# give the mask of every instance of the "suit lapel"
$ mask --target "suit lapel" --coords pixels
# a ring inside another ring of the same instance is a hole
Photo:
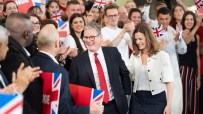
[[[111,58],[110,54],[107,53],[106,48],[102,47],[102,49],[106,63],[108,73],[109,77],[109,80],[112,81],[112,63],[111,65],[112,61],[111,63]]]
[[[96,85],[93,72],[92,67],[90,61],[89,54],[88,56],[88,51],[84,52],[84,55],[85,53],[84,58],[86,60],[83,61],[87,72],[90,79],[92,83],[94,88],[96,88]]]

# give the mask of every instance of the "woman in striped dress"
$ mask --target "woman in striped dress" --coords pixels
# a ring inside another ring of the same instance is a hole
[[[199,90],[200,84],[200,67],[199,48],[199,37],[196,33],[200,25],[201,21],[199,17],[196,20],[196,17],[194,13],[190,11],[187,11],[183,16],[182,22],[181,22],[183,29],[183,36],[185,41],[187,45],[187,53],[186,53],[182,55],[179,54],[179,60],[180,70],[183,87],[183,114],[197,114],[199,113],[198,106],[198,96],[197,91]]]

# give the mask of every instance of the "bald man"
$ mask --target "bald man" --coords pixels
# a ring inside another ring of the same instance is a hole
[[[103,106],[98,104],[94,103],[89,107],[78,107],[74,106],[71,98],[70,91],[68,86],[69,82],[68,75],[67,71],[61,66],[59,64],[55,58],[55,57],[59,52],[59,46],[60,48],[59,41],[59,37],[58,32],[54,26],[55,25],[47,24],[49,25],[45,25],[41,30],[38,35],[38,39],[37,44],[38,42],[39,53],[35,55],[32,59],[35,65],[40,66],[41,70],[44,72],[55,72],[62,73],[62,78],[60,94],[59,107],[58,114],[101,114],[103,111]]]
[[[9,50],[4,61],[1,62],[3,72],[4,72],[7,78],[9,83],[13,82],[12,81],[12,72],[17,70],[21,63],[24,63],[25,67],[27,66],[31,66],[33,67],[34,65],[31,60],[29,56],[30,55],[29,52],[24,48],[31,44],[33,36],[32,29],[32,23],[30,20],[29,16],[26,15],[21,13],[13,13],[7,17],[6,26],[10,33],[9,40],[9,45],[8,43]],[[41,109],[42,103],[41,104],[42,98],[42,91],[39,78],[37,78],[32,82],[31,82],[26,90],[23,94],[24,94],[24,102],[23,113],[26,114],[39,114],[41,113]],[[38,94],[35,93],[37,92]]]

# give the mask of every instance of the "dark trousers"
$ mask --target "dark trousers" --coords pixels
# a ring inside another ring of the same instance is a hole
[[[116,107],[116,103],[114,99],[113,101],[108,102],[107,104],[103,104],[104,106],[104,110],[103,114],[120,114],[117,106]]]
[[[131,98],[130,107],[130,114],[163,114],[163,112],[167,102],[166,99],[166,95],[165,91],[155,95],[152,95],[150,91],[137,91],[137,92],[132,94]]]
[[[203,114],[203,74],[201,77],[201,86],[199,92],[199,100],[200,100],[199,104],[200,114]]]

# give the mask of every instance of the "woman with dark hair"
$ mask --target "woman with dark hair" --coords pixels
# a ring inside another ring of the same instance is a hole
[[[59,13],[60,9],[59,8],[59,4],[58,0],[49,0],[47,4],[46,5],[46,10],[45,14],[47,19],[54,19],[55,21],[54,17],[53,16],[56,15],[54,16],[59,16],[60,17],[57,17],[55,17],[56,19],[57,21],[58,19],[56,18],[58,18],[61,17],[58,15],[60,15],[60,11]]]
[[[128,19],[130,20],[134,23],[135,27],[140,23],[142,22],[142,15],[141,11],[137,8],[131,8],[128,15]]]
[[[18,7],[16,3],[14,1],[10,0],[8,2],[7,0],[4,4],[3,15],[4,13],[5,18],[2,18],[0,21],[0,25],[4,26],[5,28],[5,24],[7,16],[8,16],[12,13],[17,13],[18,11]]]
[[[40,30],[41,25],[41,21],[39,17],[35,14],[28,14],[28,16],[29,16],[31,21],[32,21],[33,32],[33,36],[32,43],[27,47],[26,48],[29,52],[31,55],[32,56],[34,56],[36,53],[37,55],[38,49],[37,43],[36,43],[38,38],[37,37],[38,34]]]
[[[70,31],[70,35],[68,35],[68,36],[64,41],[64,46],[67,47],[65,46],[70,46],[70,48],[78,48],[78,53],[82,53],[82,52],[87,49],[85,47],[82,38],[83,40],[83,35],[85,23],[85,21],[82,15],[77,13],[75,15],[74,13],[71,17],[69,22],[70,26],[69,25]]]
[[[182,5],[178,4],[177,4],[173,7],[172,12],[172,16],[170,24],[175,30],[177,29],[182,30],[182,27],[181,23],[183,15],[185,12],[186,11]]]
[[[68,70],[69,70],[72,58],[73,57],[75,57],[76,55],[81,53],[85,51],[86,50],[86,46],[85,48],[83,40],[85,21],[82,15],[77,13],[76,13],[72,15],[69,22],[70,26],[69,25],[70,29],[70,33],[64,41],[64,47],[69,47],[69,50],[67,51],[77,52],[77,54],[73,54],[73,55],[72,57],[71,53],[69,54],[67,58],[65,58],[66,63],[65,63],[64,67]]]
[[[35,14],[39,17],[40,17],[41,20],[45,19],[44,18],[44,14],[42,10],[39,6],[33,6],[29,8],[27,12],[27,14]]]
[[[199,90],[200,86],[200,66],[199,47],[199,37],[196,32],[201,24],[202,20],[201,16],[196,18],[196,17],[194,13],[190,11],[188,11],[184,13],[181,23],[183,31],[184,31],[183,36],[185,43],[186,41],[187,47],[187,51],[186,53],[181,55],[179,53],[179,61],[180,71],[183,87],[183,114],[197,114],[199,113],[198,104],[198,95],[197,91]]]
[[[133,92],[132,97],[131,95],[130,110],[130,114],[145,114],[143,113],[150,114],[150,113],[157,114],[170,114],[171,112],[172,95],[173,91],[173,84],[172,86],[173,78],[173,72],[172,67],[168,53],[159,50],[158,45],[158,43],[153,33],[147,24],[141,23],[142,24],[138,24],[133,33],[132,39],[133,51],[129,61],[129,65],[128,68],[130,73],[131,81],[134,81]],[[166,92],[167,90],[167,96],[166,94],[165,90]]]

